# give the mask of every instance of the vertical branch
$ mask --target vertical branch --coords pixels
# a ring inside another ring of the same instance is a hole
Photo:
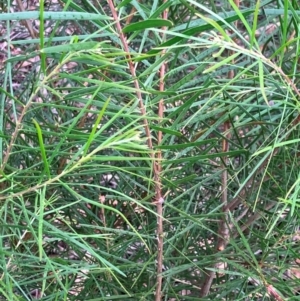
[[[162,190],[160,177],[161,169],[161,163],[162,155],[161,151],[158,151],[155,157],[151,151],[151,156],[153,159],[153,169],[155,185],[155,203],[157,207],[157,249],[157,283],[155,300],[157,301],[161,300],[162,280],[163,252],[163,220],[162,216],[163,212],[163,206],[164,200],[162,196]],[[146,110],[144,106],[141,91],[132,59],[130,53],[127,41],[125,35],[123,34],[121,25],[114,5],[113,0],[107,0],[115,22],[118,35],[119,35],[122,45],[127,55],[126,56],[128,62],[128,66],[133,79],[134,85],[136,89],[136,94],[139,101],[139,105],[142,116],[144,116],[144,125],[148,146],[152,151],[153,147],[153,143],[151,138],[151,134],[147,118],[146,117]],[[164,80],[166,65],[162,64],[160,71],[160,79],[159,90],[164,92]],[[158,118],[161,122],[164,112],[164,102],[162,98],[159,103],[158,112]],[[158,131],[158,146],[162,140],[162,132]],[[167,20],[167,9],[163,13],[163,18]],[[166,31],[166,28],[162,29]]]
[[[223,216],[219,223],[218,231],[218,235],[216,245],[216,252],[222,252],[226,247],[230,238],[230,227],[228,219],[228,214],[229,210],[227,205],[228,203],[228,172],[227,168],[229,161],[229,159],[226,155],[223,159],[223,171],[221,177],[221,199]],[[205,275],[203,284],[200,292],[200,296],[203,297],[207,296],[211,287],[213,280],[215,277],[215,272],[210,271]],[[223,126],[224,137],[222,141],[222,152],[225,153],[229,151],[229,145],[228,141],[230,140],[230,120],[226,120]],[[230,80],[234,78],[234,70],[229,70],[227,77]],[[235,5],[239,8],[240,0],[235,0]],[[221,262],[216,262],[213,268],[218,268]],[[228,56],[232,55],[234,51],[229,51]],[[236,62],[232,59],[232,66]],[[235,22],[235,26],[237,27],[237,22]]]
[[[217,251],[223,251],[226,247],[230,237],[229,231],[228,212],[229,211],[227,206],[228,204],[228,188],[227,184],[228,180],[228,172],[227,168],[229,161],[228,157],[225,156],[224,159],[223,169],[221,182],[222,188],[221,203],[222,201],[222,210],[224,214],[222,219],[219,225],[217,245]],[[222,143],[222,151],[225,153],[229,151],[229,145],[228,141],[229,141],[231,137],[230,132],[230,124],[229,120],[225,121],[223,129],[224,133],[224,137]],[[234,71],[230,70],[228,73],[227,78],[230,80],[234,78]],[[235,0],[235,4],[239,9],[240,0]],[[234,51],[229,51],[228,56],[234,55]],[[232,61],[232,65],[236,64],[234,58]],[[235,24],[236,28],[238,25],[238,21],[236,21]]]
[[[144,123],[145,132],[146,134],[148,147],[152,150],[153,149],[153,145],[151,137],[151,134],[147,118],[146,118],[146,110],[143,102],[142,95],[138,80],[136,76],[136,74],[133,61],[132,61],[129,48],[126,37],[122,31],[122,27],[119,19],[114,5],[113,0],[107,0],[109,6],[113,16],[116,26],[117,32],[121,41],[123,47],[126,53],[126,57],[128,62],[128,66],[133,79],[133,82],[136,89],[136,94],[139,101],[139,105],[142,116],[144,116],[145,117],[143,121]],[[152,152],[150,153],[151,157],[154,158],[154,156]],[[154,168],[154,175],[156,172],[156,168]]]
[[[0,165],[0,169],[4,170],[7,163],[12,152],[13,147],[19,133],[22,129],[23,125],[22,121],[33,102],[35,97],[42,88],[45,83],[47,83],[50,78],[56,74],[61,67],[65,62],[63,61],[53,69],[53,70],[49,75],[44,77],[33,93],[32,93],[27,102],[23,107],[21,112],[18,117],[15,121],[15,127],[14,131],[11,136],[11,138],[6,150],[5,155],[2,162],[2,165]]]
[[[38,34],[34,29],[32,25],[31,21],[26,19],[22,22],[25,26],[29,32],[32,39],[35,39],[36,38]],[[21,12],[25,12],[26,10],[23,5],[23,4],[22,0],[16,0],[18,6]]]
[[[157,173],[155,176],[155,199],[157,206],[157,268],[157,281],[155,299],[156,301],[160,301],[162,298],[162,278],[163,256],[163,206],[164,200],[162,196],[162,191],[160,175],[161,171],[161,166],[162,154],[160,148],[157,153],[156,158],[157,159],[155,163],[157,167]],[[160,74],[159,91],[162,92],[165,90],[164,80],[166,69],[166,63],[162,63],[160,70]],[[161,123],[164,113],[164,102],[163,98],[159,101],[158,114],[158,118]],[[162,140],[162,132],[159,130],[158,135],[157,144],[160,145]],[[168,12],[166,9],[163,13],[163,19],[168,19]],[[163,56],[166,51],[165,49],[161,52]],[[163,32],[168,28],[163,27]]]
[[[229,231],[228,214],[228,206],[227,208],[228,200],[228,189],[227,185],[228,179],[228,172],[227,168],[229,161],[228,157],[225,156],[223,160],[223,171],[221,177],[221,194],[222,210],[224,215],[220,222],[218,231],[217,248],[216,246],[217,251],[222,251],[225,249],[230,237]],[[229,131],[230,127],[230,123],[227,119],[223,125],[224,137],[222,143],[222,152],[227,153],[229,150],[229,145],[228,140],[230,139],[230,135]],[[233,69],[228,72],[228,79],[233,79],[234,75]],[[229,53],[230,56],[233,53]],[[234,61],[231,63],[234,64]]]

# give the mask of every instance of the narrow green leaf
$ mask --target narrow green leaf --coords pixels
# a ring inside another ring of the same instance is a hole
[[[245,149],[241,149],[239,150],[227,152],[217,153],[212,153],[198,156],[179,158],[181,159],[175,159],[167,160],[163,161],[163,164],[171,164],[178,163],[191,162],[208,159],[226,157],[230,157],[239,156],[239,155],[248,153],[249,152]]]
[[[42,158],[44,163],[44,167],[47,175],[50,180],[51,176],[48,162],[47,160],[45,148],[43,140],[42,131],[39,125],[35,119],[32,119],[32,120],[35,125],[37,132],[38,139],[41,153]]]
[[[291,144],[298,144],[300,141],[300,139],[292,139],[294,140],[289,140],[277,143],[275,143],[275,144],[264,148],[255,152],[252,156],[253,157],[254,157],[260,154],[267,152],[276,148],[285,146]]]
[[[147,20],[135,23],[129,25],[124,27],[122,31],[125,33],[137,31],[141,30],[146,29],[161,27],[172,27],[173,25],[173,23],[171,21],[163,19],[151,19]]]
[[[260,8],[260,0],[258,0],[256,3],[256,5],[253,17],[253,25],[251,35],[251,39],[250,41],[251,49],[253,45],[256,39],[255,40],[255,35],[257,27],[258,16]]]
[[[190,175],[181,179],[174,181],[169,182],[174,185],[174,187],[177,185],[191,182],[193,180],[198,176],[194,174]]]
[[[259,72],[259,82],[261,91],[263,98],[265,101],[268,106],[268,101],[267,96],[265,90],[264,77],[263,62],[260,60],[258,60]]]
[[[34,51],[30,53],[25,55],[21,55],[15,56],[10,58],[5,61],[6,63],[17,62],[25,61],[31,58],[38,56],[40,54],[40,50],[38,53],[38,51]],[[40,43],[40,39],[39,39],[35,41],[37,42],[35,43]],[[55,55],[51,55],[52,58]]]
[[[90,50],[94,48],[100,44],[97,42],[91,41],[89,42],[83,42],[71,44],[67,44],[49,47],[45,48],[40,50],[41,53],[57,53],[75,51]]]
[[[122,1],[118,4],[117,9],[118,10],[123,7],[127,5],[128,4],[134,0],[124,0]]]
[[[114,156],[111,155],[107,156],[96,155],[91,158],[90,157],[82,159],[82,162],[86,162],[92,160],[98,161],[101,162],[116,161],[114,162],[121,161],[125,162],[132,161],[149,161],[150,159],[146,157],[134,157]],[[110,146],[109,144],[107,148],[111,147]],[[147,153],[149,153],[149,151],[144,152]],[[113,147],[116,149],[117,149],[117,147]],[[104,146],[103,149],[106,149]],[[127,150],[128,152],[128,149]]]
[[[229,2],[232,7],[236,13],[239,17],[240,21],[242,22],[246,29],[248,33],[248,35],[251,35],[252,31],[251,32],[251,28],[248,22],[245,17],[246,17],[246,16],[242,14],[242,12],[238,6],[236,4],[234,0],[229,0]]]
[[[150,126],[151,128],[164,133],[179,137],[183,137],[182,133],[181,132],[169,129],[157,126],[151,124]]]
[[[39,27],[40,46],[40,49],[43,49],[44,47],[44,0],[40,0],[40,4]],[[44,74],[46,73],[46,57],[45,53],[41,53],[41,69]]]
[[[95,14],[80,12],[44,12],[44,20],[112,20],[112,18],[110,17],[99,14]],[[17,20],[28,20],[30,19],[39,20],[40,16],[40,11],[28,11],[28,12],[6,13],[1,13],[0,16],[0,21],[3,20],[10,20],[8,21]]]
[[[289,5],[288,1],[284,1],[284,14],[282,20],[281,26],[282,38],[283,42],[288,42],[289,38],[286,36],[288,36],[288,32],[289,22],[290,22],[288,17]],[[284,59],[284,53],[285,53],[287,48],[283,48],[281,52],[281,60],[280,65],[281,67]]]
[[[72,74],[64,73],[60,73],[59,76],[61,78],[67,78],[75,81],[92,83],[97,85],[101,85],[104,91],[105,90],[110,89],[112,90],[116,93],[124,93],[124,91],[130,91],[134,92],[137,90],[136,89],[128,85],[124,84],[122,85],[117,82],[109,82],[103,81],[96,79],[92,79],[85,77],[79,76]],[[141,90],[142,93],[149,94],[147,91]]]
[[[46,190],[46,186],[42,188],[42,189],[39,193],[39,204],[38,211],[39,209],[38,220],[38,241],[37,241],[39,252],[39,259],[42,260],[44,251],[43,246],[43,230],[44,218],[45,200],[46,194],[45,196]]]
[[[105,102],[98,116],[90,134],[88,138],[88,140],[86,144],[83,152],[83,156],[85,156],[86,155],[91,144],[94,138],[96,131],[101,120],[108,105],[110,101],[110,98],[108,98]],[[97,95],[100,89],[100,86],[94,94],[93,98]]]
[[[171,89],[167,91],[159,91],[154,89],[148,88],[147,87],[146,91],[152,94],[157,95],[164,95],[168,96],[173,95],[177,95],[176,91],[172,91],[172,89]]]
[[[72,36],[62,36],[58,37],[54,37],[52,38],[46,37],[44,37],[44,41],[47,42],[66,42],[72,40]],[[10,43],[13,45],[20,45],[31,44],[35,44],[40,42],[40,39],[29,39],[27,40],[14,40]],[[77,35],[80,40],[86,40],[90,38],[92,36],[88,35]],[[101,38],[104,36],[100,34],[95,34],[94,33],[93,38]]]
[[[293,14],[293,11],[292,10],[282,9],[265,8],[264,11],[267,16],[274,16],[287,15],[291,15]],[[295,13],[300,16],[300,10],[295,10],[294,13]],[[287,3],[288,5],[288,1],[284,1],[285,6]]]
[[[168,145],[159,145],[154,147],[154,148],[161,149],[183,149],[191,147],[196,147],[201,145],[210,144],[219,140],[215,138],[214,139],[210,139],[194,142],[186,143],[182,144]]]

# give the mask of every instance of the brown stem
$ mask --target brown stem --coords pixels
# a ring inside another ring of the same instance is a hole
[[[264,171],[264,170],[270,161],[273,156],[277,154],[278,151],[274,151],[270,156],[268,156],[256,171],[247,181],[244,185],[244,186],[238,194],[238,195],[231,200],[227,205],[225,209],[230,211],[234,209],[237,205],[244,201],[248,191],[248,187],[253,187],[254,180],[257,175]]]
[[[136,94],[138,98],[139,102],[140,110],[143,117],[144,115],[144,126],[147,139],[147,143],[149,148],[152,150],[153,148],[153,144],[152,142],[150,129],[147,118],[146,117],[146,110],[144,105],[141,91],[138,80],[137,81],[136,74],[134,64],[131,58],[129,47],[125,36],[122,31],[122,28],[114,5],[113,0],[108,0],[108,4],[112,13],[116,26],[118,35],[119,35],[122,45],[123,46],[126,53],[126,57],[128,62],[128,66],[133,79],[133,82],[136,89]],[[155,157],[154,156],[152,152],[150,154],[153,159]],[[156,173],[156,169],[154,164],[154,173]]]
[[[28,20],[24,20],[23,22],[25,26],[30,34],[31,38],[34,39],[37,37],[37,34],[33,28],[32,23]],[[20,10],[20,11],[25,12],[26,10],[23,5],[22,0],[16,0],[18,6]]]
[[[156,186],[155,189],[155,197],[157,205],[157,241],[158,239],[157,246],[157,284],[156,289],[155,300],[158,301],[162,300],[162,282],[163,252],[163,204],[164,200],[162,196],[162,191],[160,175],[161,171],[162,154],[160,149],[157,153],[157,173],[155,179]],[[163,92],[165,88],[164,81],[165,74],[166,70],[166,65],[167,64],[163,63],[160,69],[160,79],[159,88],[160,92]],[[159,121],[162,121],[164,113],[164,102],[163,98],[159,101],[158,114]],[[160,130],[158,133],[158,140],[157,144],[160,145],[162,141],[162,133]],[[168,19],[168,13],[166,9],[163,13],[163,19]],[[161,52],[163,56],[166,51],[165,49]],[[166,27],[162,27],[163,31],[167,29]]]
[[[224,169],[222,173],[222,180],[221,178],[222,186],[222,190],[221,201],[223,205],[222,210],[224,214],[219,224],[217,241],[216,246],[216,252],[223,251],[226,247],[230,238],[230,228],[228,220],[228,209],[226,208],[228,200],[228,189],[227,185],[228,179],[228,173],[227,169],[228,159],[226,156],[224,159]],[[204,297],[208,295],[214,278],[215,278],[215,272],[209,271],[204,277],[204,279],[200,293],[200,297]],[[228,141],[230,138],[229,129],[230,125],[228,121],[224,125],[224,132],[226,136],[223,140],[223,144],[222,148],[223,152],[229,152],[229,146]],[[217,267],[215,263],[214,267]]]
[[[228,201],[228,172],[227,168],[229,161],[228,157],[224,156],[223,167],[224,167],[221,178],[221,197],[223,216],[219,223],[217,240],[216,245],[216,253],[223,251],[226,247],[229,241],[230,237],[230,225],[228,219],[228,213],[229,211],[227,207]],[[215,276],[215,272],[210,272],[205,275],[203,285],[200,292],[200,297],[204,297],[207,296],[210,290],[213,280]],[[230,132],[230,123],[227,119],[224,124],[223,130],[224,134],[224,137],[222,141],[222,149],[223,153],[229,152],[229,142],[231,137]],[[234,71],[230,70],[227,77],[230,80],[234,78]],[[235,4],[239,7],[239,0],[235,0]],[[230,50],[228,55],[234,54]],[[217,268],[218,262],[213,265]],[[234,59],[231,64],[234,65]]]
[[[22,125],[21,123],[24,116],[27,110],[31,104],[31,101],[28,101],[28,102],[24,107],[22,112],[19,118],[16,122],[16,127],[11,139],[11,142],[8,147],[4,158],[2,164],[1,168],[4,169],[5,165],[6,165],[11,152],[12,151],[13,143],[15,140],[19,131],[22,127]],[[28,30],[33,40],[34,39],[36,38],[35,30],[34,32],[31,22],[29,20],[25,20],[24,23],[24,24]],[[17,3],[19,8],[22,12],[26,11],[21,0],[17,0]]]
[[[229,240],[229,230],[228,223],[227,219],[228,211],[226,207],[228,202],[228,189],[227,185],[228,179],[228,170],[227,172],[228,159],[226,156],[224,159],[224,169],[222,173],[222,180],[221,178],[222,186],[222,192],[221,199],[223,206],[222,210],[224,214],[223,218],[220,223],[219,226],[217,245],[217,250],[222,252],[225,248]],[[228,152],[229,150],[229,146],[228,141],[230,138],[229,134],[227,134],[226,139],[224,137],[223,142],[223,152]],[[224,123],[224,133],[227,133],[229,129],[230,125],[228,121]]]
[[[150,154],[153,160],[153,169],[155,185],[155,203],[157,206],[157,241],[158,239],[157,248],[157,283],[155,300],[157,301],[161,300],[162,294],[161,292],[162,288],[162,277],[163,255],[163,204],[164,200],[162,196],[162,190],[160,177],[161,169],[161,162],[162,156],[161,151],[158,151],[155,156],[152,151]],[[136,89],[136,94],[139,101],[139,105],[142,116],[144,116],[144,126],[147,139],[147,143],[150,150],[153,150],[153,144],[150,129],[146,115],[146,110],[143,103],[142,95],[138,80],[137,79],[133,61],[132,61],[128,44],[125,35],[123,34],[121,25],[114,5],[113,0],[108,0],[108,4],[112,13],[116,26],[117,32],[120,38],[123,47],[125,51],[129,69]],[[160,71],[160,81],[159,90],[164,91],[165,64],[162,64]],[[162,98],[159,103],[158,114],[159,121],[162,121],[164,110],[164,102]],[[158,146],[162,140],[162,132],[158,131]],[[163,11],[163,18],[167,20],[167,11]],[[164,54],[165,50],[161,53]],[[163,28],[164,31],[167,28]]]

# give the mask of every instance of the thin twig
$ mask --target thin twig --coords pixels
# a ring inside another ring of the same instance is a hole
[[[260,211],[258,212],[257,212],[248,219],[246,223],[242,226],[240,228],[241,231],[243,232],[251,225],[257,220],[263,217],[263,213]],[[267,211],[271,209],[275,206],[276,202],[270,202],[269,205],[268,203],[264,209],[266,211]],[[240,234],[237,232],[232,235],[233,237],[234,238],[238,238],[236,237]],[[238,219],[235,220],[238,221],[241,217],[240,215]],[[246,209],[245,212],[247,212],[250,210]]]
[[[163,252],[163,206],[164,200],[162,196],[162,191],[160,175],[161,171],[161,167],[162,155],[161,150],[159,150],[156,155],[157,161],[156,160],[157,168],[157,172],[155,176],[155,197],[157,204],[157,241],[158,239],[157,246],[157,282],[155,298],[156,301],[160,301],[162,297],[162,282]],[[166,63],[164,62],[161,66],[160,70],[160,74],[159,91],[162,92],[165,90],[164,80],[166,69]],[[164,113],[164,102],[163,98],[159,101],[158,114],[159,121],[162,121]],[[162,141],[162,132],[159,130],[158,135],[157,144],[160,145]],[[166,9],[163,13],[163,19],[168,19],[168,13]],[[163,56],[166,51],[165,49],[161,52]],[[161,29],[164,31],[168,28],[164,27]]]
[[[32,39],[35,39],[37,37],[37,33],[33,28],[32,23],[28,20],[24,20],[23,22],[29,33]],[[18,6],[21,12],[25,12],[26,10],[23,5],[22,1],[20,0],[16,0]]]
[[[143,121],[144,123],[145,132],[146,134],[148,147],[152,150],[153,146],[150,129],[147,118],[146,117],[146,110],[144,105],[141,91],[138,80],[137,81],[136,74],[134,64],[131,57],[129,48],[126,37],[125,36],[122,31],[122,29],[118,15],[114,5],[113,0],[107,0],[108,4],[112,13],[116,26],[118,35],[119,35],[122,45],[123,46],[126,53],[127,63],[128,61],[128,66],[132,76],[134,85],[136,90],[136,94],[138,98],[141,114],[145,117]],[[154,156],[152,152],[151,151],[150,155],[154,160]],[[156,173],[156,169],[154,164],[154,173]]]
[[[228,188],[227,184],[228,180],[228,170],[227,172],[228,157],[224,157],[224,169],[222,173],[221,183],[222,191],[221,199],[222,205],[223,216],[219,223],[217,240],[216,245],[216,252],[220,252],[224,250],[229,242],[230,236],[230,226],[228,220],[228,214],[229,210],[227,209],[228,197]],[[200,293],[200,297],[204,297],[208,295],[214,278],[215,278],[215,272],[209,271],[204,277],[204,279]],[[230,124],[227,120],[224,125],[224,133],[229,133],[223,138],[222,152],[229,152],[229,146],[228,142],[230,138],[229,129]],[[213,266],[216,268],[218,262]],[[229,77],[234,75],[232,73]]]
[[[153,160],[153,172],[155,184],[155,203],[157,206],[157,237],[158,241],[157,262],[158,260],[157,269],[157,283],[155,300],[157,301],[161,300],[162,278],[163,254],[163,204],[164,200],[162,196],[162,190],[160,177],[161,169],[161,163],[162,155],[160,151],[158,151],[156,157],[152,151],[150,155]],[[134,64],[131,58],[129,47],[125,35],[123,34],[121,25],[114,5],[113,0],[108,0],[108,4],[112,13],[116,26],[117,32],[120,38],[123,47],[125,51],[129,69],[131,73],[139,102],[139,105],[141,113],[144,118],[144,126],[147,139],[147,143],[150,150],[153,150],[153,144],[150,129],[146,115],[146,110],[143,101],[141,90],[136,75]],[[160,72],[160,91],[164,91],[165,64],[162,64]],[[164,103],[162,98],[159,103],[158,116],[159,120],[162,120],[164,111]],[[162,140],[162,132],[158,131],[158,144],[160,144]],[[167,19],[167,11],[163,11],[163,18]]]
[[[57,73],[59,69],[64,63],[64,62],[59,63],[49,75],[44,77],[44,78],[31,95],[26,104],[27,105],[24,105],[19,117],[16,121],[15,128],[10,140],[10,142],[8,146],[0,168],[4,170],[7,163],[12,152],[13,147],[16,139],[23,126],[22,122],[24,117],[31,106],[37,93],[40,91],[43,86],[53,75]],[[41,187],[43,186],[37,185],[35,186],[37,187]],[[30,188],[27,190],[26,191],[30,191]],[[5,198],[5,196],[2,197]]]
[[[216,245],[216,253],[223,251],[226,247],[230,239],[230,225],[228,221],[228,213],[229,211],[227,207],[228,201],[228,172],[227,167],[229,162],[229,158],[225,156],[223,159],[223,166],[224,168],[221,177],[221,197],[223,216],[219,223],[217,240]],[[205,275],[203,285],[200,292],[200,297],[204,297],[208,295],[210,289],[214,278],[215,278],[215,272],[210,272]],[[229,142],[231,137],[230,130],[230,121],[226,120],[224,124],[223,133],[224,131],[224,137],[222,141],[222,152],[225,153],[229,152]],[[234,78],[234,71],[230,70],[228,73],[228,79],[231,80]],[[239,0],[235,0],[235,4],[239,7]],[[234,51],[229,51],[228,56],[232,55]],[[234,58],[232,61],[232,65],[236,64],[235,63]],[[217,261],[214,266],[219,265]],[[237,23],[234,24],[237,26]]]

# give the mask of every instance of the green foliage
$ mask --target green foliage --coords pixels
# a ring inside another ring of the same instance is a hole
[[[29,12],[11,12],[10,3],[1,5],[0,25],[5,29],[5,53],[1,54],[0,91],[0,300],[153,300],[157,282],[157,214],[154,202],[156,187],[154,161],[158,153],[162,152],[160,179],[164,202],[163,214],[164,232],[162,300],[273,300],[277,292],[279,300],[297,300],[300,288],[299,265],[299,91],[299,16],[300,6],[298,1],[242,1],[239,7],[232,1],[116,1],[117,14],[129,47],[128,52],[107,1],[62,1],[58,4],[50,1]],[[230,232],[224,249],[217,249],[223,220]],[[25,38],[19,20],[29,21],[25,29],[36,26],[35,37]],[[214,276],[207,295],[202,292],[209,274]],[[164,90],[160,89],[160,72],[165,65],[167,69],[164,78]],[[164,99],[163,119],[158,118],[159,104]],[[169,12],[167,21],[161,17],[165,9]],[[130,68],[131,61],[135,71],[134,77]],[[150,137],[147,133],[146,124],[150,127]],[[139,94],[145,109],[143,114]],[[148,147],[151,138],[153,148]]]

